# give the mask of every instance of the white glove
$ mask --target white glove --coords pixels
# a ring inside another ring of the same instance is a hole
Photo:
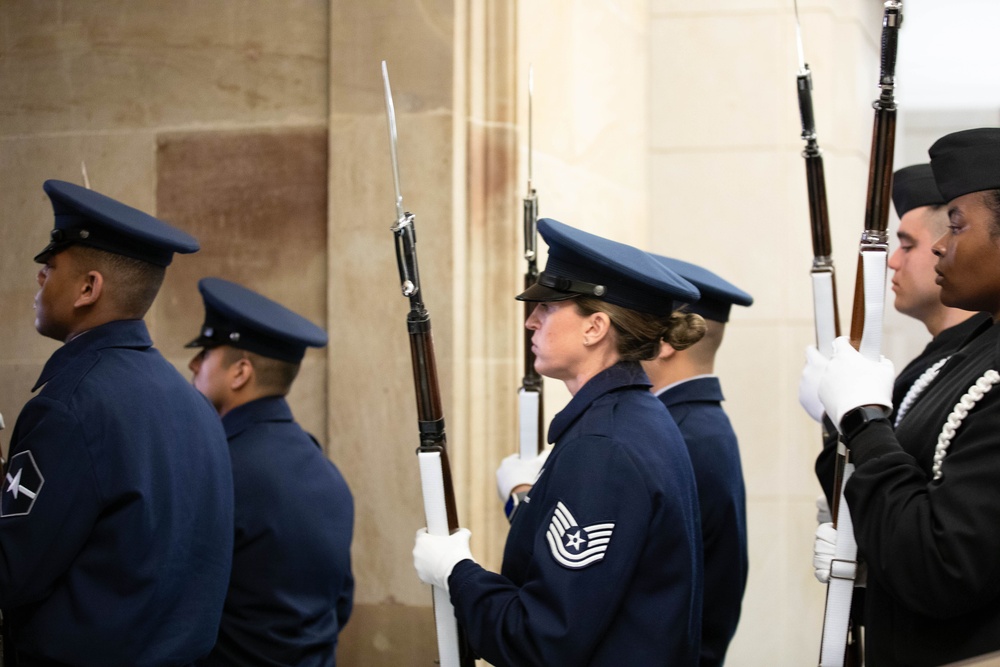
[[[836,546],[837,532],[832,523],[821,523],[817,529],[815,539],[813,565],[815,569],[815,578],[822,583],[828,583],[830,579],[831,564],[834,557]]]
[[[496,472],[497,490],[501,501],[506,502],[515,487],[522,485],[533,485],[550,453],[551,447],[544,449],[537,457],[530,459],[522,459],[519,454],[513,454],[504,458]]]
[[[820,494],[816,500],[817,515],[816,516],[818,524],[828,523],[832,523],[832,514],[827,500],[825,494]]]
[[[846,413],[858,407],[866,405],[880,405],[891,410],[894,369],[892,362],[883,357],[877,362],[869,361],[851,346],[847,336],[842,336],[835,340],[833,346],[834,352],[820,381],[819,395],[826,412],[840,429],[841,421]]]
[[[413,552],[414,566],[419,578],[425,583],[433,585],[448,591],[448,579],[455,566],[460,562],[467,559],[475,561],[469,547],[471,532],[465,527],[448,536],[430,535],[424,527],[417,531]]]
[[[830,359],[820,352],[815,345],[811,345],[806,348],[806,362],[800,378],[798,394],[800,404],[814,421],[821,422],[824,411],[823,405],[819,397],[819,384]]]

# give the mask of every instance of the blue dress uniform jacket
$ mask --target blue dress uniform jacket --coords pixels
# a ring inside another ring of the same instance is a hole
[[[702,667],[722,665],[729,644],[737,628],[748,571],[745,490],[737,439],[729,419],[720,404],[724,399],[718,377],[696,377],[676,384],[657,395],[676,422],[686,444],[697,483],[704,553],[704,589],[700,663]]]
[[[985,323],[969,342],[952,356],[933,383],[907,413],[894,434],[888,423],[873,422],[849,443],[856,468],[845,489],[861,557],[868,565],[866,604],[866,663],[880,667],[940,665],[1000,650],[1000,460],[1000,386],[995,386],[972,407],[957,429],[943,462],[943,478],[932,482],[932,461],[939,434],[958,401],[988,369],[1000,370],[1000,325]]]
[[[347,621],[352,608],[353,584],[350,561],[350,548],[353,525],[353,499],[341,474],[326,457],[316,442],[294,422],[288,403],[281,397],[268,397],[247,403],[225,414],[222,421],[229,441],[236,500],[233,569],[217,644],[211,655],[199,665],[251,665],[334,666],[337,634]]]
[[[76,337],[51,355],[36,385],[45,387],[25,405],[14,429],[0,507],[0,602],[22,665],[54,663],[108,667],[186,665],[209,651],[214,643],[230,573],[233,511],[232,481],[223,429],[212,406],[154,349],[143,321],[112,321]]]
[[[458,619],[475,651],[496,666],[589,665],[649,665],[694,666],[698,661],[702,590],[702,552],[695,480],[683,441],[669,414],[648,390],[650,383],[638,363],[619,363],[589,380],[550,424],[549,440],[556,443],[542,473],[514,517],[506,545],[501,575],[486,571],[469,559],[458,563],[449,578],[449,589]]]

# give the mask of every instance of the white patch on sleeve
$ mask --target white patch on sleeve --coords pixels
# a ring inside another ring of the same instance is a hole
[[[611,523],[600,523],[585,527],[581,527],[566,506],[560,500],[557,504],[548,528],[546,536],[553,558],[561,565],[570,569],[581,569],[602,560],[609,545],[615,524]]]

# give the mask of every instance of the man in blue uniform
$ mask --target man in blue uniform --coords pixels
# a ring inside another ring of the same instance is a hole
[[[0,503],[0,599],[8,636],[20,665],[51,664],[110,666],[186,665],[209,652],[214,642],[230,573],[233,511],[232,482],[224,434],[209,403],[154,349],[142,318],[155,298],[173,254],[197,251],[197,240],[144,213],[98,193],[65,182],[49,180],[44,185],[56,215],[50,243],[35,259],[40,262],[35,327],[41,334],[65,343],[47,362],[33,390],[41,390],[23,407],[14,429]]]
[[[211,277],[198,282],[205,308],[205,321],[199,336],[187,346],[203,348],[190,363],[194,385],[210,400],[220,415],[229,443],[235,491],[235,539],[232,574],[217,643],[210,656],[198,665],[273,665],[333,667],[338,634],[350,616],[353,596],[350,550],[353,525],[353,498],[340,472],[325,456],[318,443],[295,422],[285,398],[297,374],[307,347],[322,347],[328,342],[325,331],[277,303],[234,283]]]
[[[686,309],[702,316],[706,323],[706,335],[691,347],[679,351],[664,340],[657,358],[642,364],[653,385],[652,391],[668,409],[679,427],[688,451],[697,482],[704,550],[704,591],[700,663],[702,667],[722,665],[729,644],[737,628],[748,572],[745,490],[737,439],[729,419],[722,407],[723,396],[719,379],[714,373],[715,358],[722,341],[732,305],[750,306],[754,300],[749,294],[704,268],[681,260],[654,255],[663,264],[696,286],[702,297]]]

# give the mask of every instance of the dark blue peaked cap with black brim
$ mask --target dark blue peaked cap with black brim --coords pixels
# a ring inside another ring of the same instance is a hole
[[[203,278],[198,285],[205,306],[205,320],[199,336],[185,347],[212,347],[226,345],[284,361],[298,363],[304,356],[307,347],[324,347],[328,341],[326,332],[305,318],[266,297],[235,283],[218,278]]]
[[[649,254],[631,246],[606,239],[571,227],[555,220],[545,218],[538,221],[538,231],[548,246],[548,258],[545,268],[535,284],[515,298],[524,301],[561,301],[585,295],[640,312],[657,315],[667,315],[681,305],[697,301],[700,295],[697,287],[658,262]]]
[[[696,302],[689,305],[687,311],[696,313],[707,319],[723,323],[728,322],[730,310],[733,305],[750,306],[753,302],[752,296],[716,274],[701,266],[677,259],[654,254],[653,256],[662,264],[696,286],[701,294],[701,298]]]
[[[129,257],[165,267],[171,263],[174,253],[192,253],[199,250],[199,243],[194,237],[146,213],[92,190],[65,181],[47,180],[42,186],[52,203],[55,219],[55,226],[50,235],[50,242],[33,260],[43,264],[48,258],[74,244],[78,244]]]

